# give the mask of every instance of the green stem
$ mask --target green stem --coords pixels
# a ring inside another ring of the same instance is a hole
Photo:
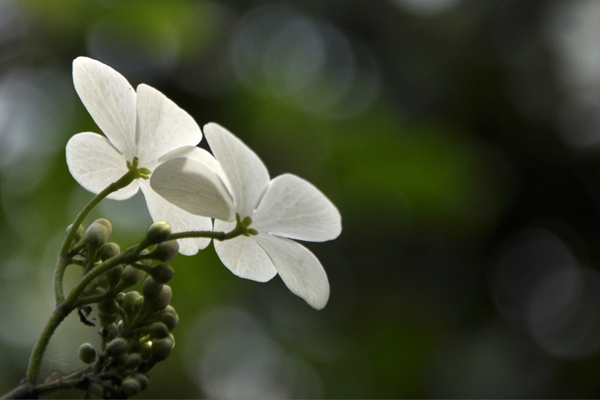
[[[233,230],[227,233],[223,232],[205,231],[191,231],[175,233],[171,234],[167,240],[173,240],[189,238],[213,238],[211,239],[222,241],[234,238],[243,235],[247,232],[247,228],[238,224]]]
[[[82,278],[78,283],[70,292],[64,303],[71,307],[75,306],[80,295],[91,281],[103,273],[120,264],[130,264],[138,260],[138,253],[134,250],[129,249],[107,260],[96,266],[84,276]]]
[[[53,333],[58,326],[73,309],[69,307],[64,303],[59,303],[54,310],[39,336],[35,344],[30,358],[26,376],[27,383],[35,384],[38,376],[42,358],[47,345]]]
[[[65,268],[68,264],[69,254],[69,248],[74,238],[76,231],[90,211],[101,201],[109,195],[114,192],[129,185],[134,180],[141,175],[137,168],[137,163],[134,159],[134,164],[129,168],[128,172],[119,179],[111,184],[93,198],[81,211],[77,216],[65,238],[60,251],[58,260],[55,267],[54,280],[54,284],[55,298],[57,303],[65,300],[63,288],[63,280]]]
[[[53,312],[37,340],[31,355],[27,372],[26,378],[28,382],[35,384],[38,376],[42,357],[49,341],[52,335],[58,326],[64,319],[77,305],[78,299],[89,283],[98,276],[112,268],[120,264],[128,264],[136,261],[138,255],[133,249],[122,253],[100,264],[87,273],[71,291],[64,302],[59,303]]]
[[[107,300],[115,296],[112,292],[105,292],[107,293],[103,293],[96,295],[92,295],[78,299],[76,303],[77,308],[78,307],[83,306],[88,304],[92,304],[99,303],[105,300]]]
[[[97,256],[98,248],[90,245],[88,245],[87,256],[86,264],[85,265],[84,270],[84,274],[90,271],[93,267],[96,262],[97,258]]]

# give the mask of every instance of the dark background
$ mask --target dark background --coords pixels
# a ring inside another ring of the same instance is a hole
[[[52,269],[64,229],[92,196],[74,182],[65,165],[64,146],[73,134],[84,131],[100,132],[76,95],[70,75],[72,60],[81,54],[100,60],[122,73],[134,86],[143,82],[158,88],[194,117],[200,126],[214,120],[231,130],[261,156],[273,177],[288,171],[313,182],[340,208],[344,232],[334,242],[306,244],[323,263],[331,283],[331,300],[324,310],[316,311],[289,292],[278,277],[265,284],[238,279],[222,266],[211,246],[196,256],[174,259],[173,304],[180,316],[173,355],[154,369],[150,388],[139,397],[184,398],[306,397],[310,398],[495,397],[600,397],[600,347],[600,170],[598,165],[600,144],[600,1],[348,0],[266,2],[260,1],[0,0],[0,392],[6,392],[23,378],[31,346],[52,309]],[[124,247],[138,240],[151,221],[141,196],[124,202],[105,201],[89,219],[106,216],[114,223],[113,239]],[[76,350],[82,342],[98,343],[98,334],[72,317],[60,328],[48,351],[43,374],[80,368]]]

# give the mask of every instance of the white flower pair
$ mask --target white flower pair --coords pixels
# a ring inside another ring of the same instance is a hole
[[[230,132],[213,122],[204,126],[204,133],[215,157],[196,146],[202,138],[202,132],[192,117],[155,89],[143,84],[134,91],[125,78],[108,66],[89,58],[79,57],[72,63],[75,88],[82,101],[106,137],[90,132],[79,133],[69,140],[66,150],[69,170],[78,183],[91,192],[98,193],[125,174],[136,156],[139,161],[138,167],[148,169],[152,175],[150,181],[138,179],[125,188],[107,197],[121,201],[132,196],[141,188],[154,221],[165,220],[170,224],[174,233],[190,231],[210,231],[213,226],[211,218],[215,218],[214,231],[230,232],[234,227],[236,214],[241,218],[251,217],[251,228],[259,233],[253,236],[239,236],[230,240],[213,242],[223,264],[238,276],[262,282],[270,280],[278,273],[290,290],[317,309],[324,308],[329,296],[329,286],[326,274],[317,258],[307,248],[287,238],[308,241],[324,241],[336,238],[341,233],[341,217],[336,207],[310,183],[293,175],[285,174],[271,180],[265,166],[256,154]],[[192,255],[209,244],[210,239],[179,239],[181,254]]]

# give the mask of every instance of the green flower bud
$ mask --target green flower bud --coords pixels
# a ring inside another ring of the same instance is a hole
[[[161,283],[163,284],[169,282],[173,278],[174,272],[173,268],[165,264],[160,264],[152,269],[150,273],[152,277],[157,283]]]
[[[169,341],[170,339],[173,345],[173,349],[175,346],[175,336],[174,338],[173,334],[170,333],[168,337]]]
[[[129,378],[124,379],[121,384],[121,392],[127,397],[131,397],[137,394],[141,391],[141,386],[139,382],[135,379],[131,377],[127,377]]]
[[[164,338],[152,342],[152,357],[157,361],[162,361],[166,359],[170,354],[174,346],[173,342],[168,338]]]
[[[142,343],[141,342],[139,352],[143,359],[147,359],[151,356],[152,350],[152,341],[147,341]]]
[[[108,231],[104,224],[96,223],[92,223],[88,228],[85,233],[85,239],[88,244],[93,247],[98,248],[104,244],[108,238]]]
[[[143,296],[148,300],[146,301],[150,301],[155,297],[159,295],[162,290],[163,286],[162,284],[156,282],[152,277],[148,277],[144,282],[143,287]]]
[[[118,244],[114,243],[110,242],[112,243],[106,243],[99,249],[98,254],[99,258],[103,261],[105,261],[119,254],[120,252],[120,248]]]
[[[168,262],[172,260],[177,254],[179,250],[179,246],[176,240],[170,240],[172,241],[167,241],[157,245],[150,253],[153,258],[163,262]]]
[[[133,370],[137,369],[142,362],[142,358],[141,358],[140,354],[134,353],[130,354],[129,354],[123,364],[123,368],[126,370]]]
[[[130,340],[128,343],[127,351],[125,351],[129,354],[139,353],[141,348],[141,345],[139,341],[137,340]]]
[[[90,364],[94,362],[96,359],[96,352],[91,344],[87,343],[83,343],[79,348],[79,358],[82,362],[86,364]]]
[[[96,220],[92,223],[96,223],[104,225],[106,227],[109,237],[112,233],[112,229],[113,230],[112,224],[108,219],[104,218],[101,218]]]
[[[168,239],[171,233],[171,226],[167,222],[163,221],[157,221],[150,225],[147,232],[147,242],[150,244],[158,244],[163,242]]]
[[[134,316],[139,313],[139,312],[143,307],[145,300],[143,296],[141,296],[137,298],[133,303],[131,314],[133,316]]]
[[[166,307],[165,308],[163,312],[167,313],[171,313],[177,315],[176,311],[173,306],[170,305]]]
[[[124,269],[121,275],[121,279],[118,285],[118,288],[122,289],[133,286],[139,282],[144,278],[145,272],[129,265],[127,265]]]
[[[119,307],[115,300],[113,299],[108,299],[98,303],[98,311],[104,313],[109,314],[113,314],[118,312],[119,311]]]
[[[128,354],[126,353],[120,354],[122,355],[112,357],[108,360],[110,366],[122,369],[124,364],[127,360],[128,358]]]
[[[157,321],[162,323],[165,324],[169,331],[172,331],[177,326],[179,319],[177,313],[163,312],[158,316]]]
[[[118,329],[115,323],[112,323],[107,326],[106,327],[106,338],[110,341],[115,338],[118,334]]]
[[[122,307],[124,311],[128,314],[132,315],[132,308],[135,301],[136,300],[142,296],[136,291],[130,291],[124,295],[122,302]]]
[[[156,310],[161,310],[165,308],[170,302],[172,298],[172,291],[171,287],[167,285],[163,285],[163,287],[159,295],[152,300],[151,306]]]
[[[117,357],[118,357],[122,355],[126,352],[127,348],[127,343],[124,339],[120,338],[116,338],[109,342],[106,346],[105,351],[108,356]]]
[[[81,223],[75,233],[73,240],[76,244],[78,242],[84,237],[85,233],[85,229],[83,225]],[[66,230],[65,235],[68,235],[72,227],[72,224],[68,226]]]
[[[169,335],[169,331],[166,325],[160,322],[155,322],[148,327],[147,333],[154,339],[161,339],[166,337]]]
[[[139,382],[141,389],[141,391],[143,391],[147,389],[149,385],[149,381],[147,377],[143,374],[135,374],[131,376],[131,377]]]
[[[258,235],[258,231],[252,228],[248,228],[247,231],[248,235],[250,236],[254,236]]]

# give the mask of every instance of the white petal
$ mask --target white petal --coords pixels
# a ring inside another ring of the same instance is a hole
[[[311,183],[294,175],[284,174],[272,180],[258,208],[252,216],[253,222],[252,227],[260,232],[268,232],[275,235],[309,241],[324,241],[336,238],[341,232],[341,215],[333,203]]]
[[[265,252],[255,241],[252,237],[239,236],[233,239],[227,240],[222,242],[215,240],[214,245],[216,251],[223,264],[234,274],[240,277],[261,282],[265,282],[273,278],[278,273],[269,257]],[[228,232],[234,229],[236,223],[231,223],[215,220],[214,231],[219,232]]]
[[[153,221],[158,221],[163,220],[170,224],[172,233],[191,231],[212,231],[212,222],[210,218],[202,217],[188,213],[168,202],[156,193],[150,186],[147,181],[140,181],[140,186],[145,196],[149,211]],[[178,242],[180,247],[179,252],[184,255],[193,255],[197,253],[199,249],[203,249],[207,247],[211,239],[199,238],[192,239],[180,239]]]
[[[219,125],[214,123],[210,123],[204,126],[204,133],[215,157],[220,164],[230,183],[236,209],[242,218],[250,215],[255,210],[267,187],[270,179],[267,169],[260,159],[254,152],[235,136]]]
[[[128,170],[124,156],[113,147],[108,139],[100,135],[89,132],[85,132],[74,135],[68,142],[66,148],[66,156],[68,168],[72,175],[79,184],[91,192],[96,194],[100,192],[123,176]],[[122,200],[132,197],[138,191],[139,186],[136,180],[126,187],[108,196],[109,199]]]
[[[325,271],[317,258],[308,249],[294,241],[269,235],[262,235],[252,236],[256,241],[267,253],[285,284],[292,292],[302,298],[315,309],[322,309],[327,303],[330,291],[329,283]]]
[[[201,148],[194,146],[182,146],[160,157],[158,162],[162,163],[168,160],[179,157],[185,157],[194,159],[202,162],[209,166],[221,179],[230,192],[231,194],[231,186],[221,166],[211,153]]]
[[[137,155],[140,160],[140,167],[152,168],[161,156],[181,146],[196,146],[202,138],[202,132],[193,118],[159,91],[149,86],[142,84],[137,87],[137,129],[136,133]]]
[[[79,57],[73,61],[73,76],[75,89],[86,108],[102,131],[115,147],[122,152],[128,161],[132,160],[135,155],[136,94],[125,78],[120,74],[106,65],[90,58]]]
[[[229,221],[233,220],[235,216],[233,204],[228,191],[221,179],[209,166],[199,160],[183,157],[179,157],[167,161],[159,165],[151,175],[151,185],[154,190],[168,201],[192,214]]]

